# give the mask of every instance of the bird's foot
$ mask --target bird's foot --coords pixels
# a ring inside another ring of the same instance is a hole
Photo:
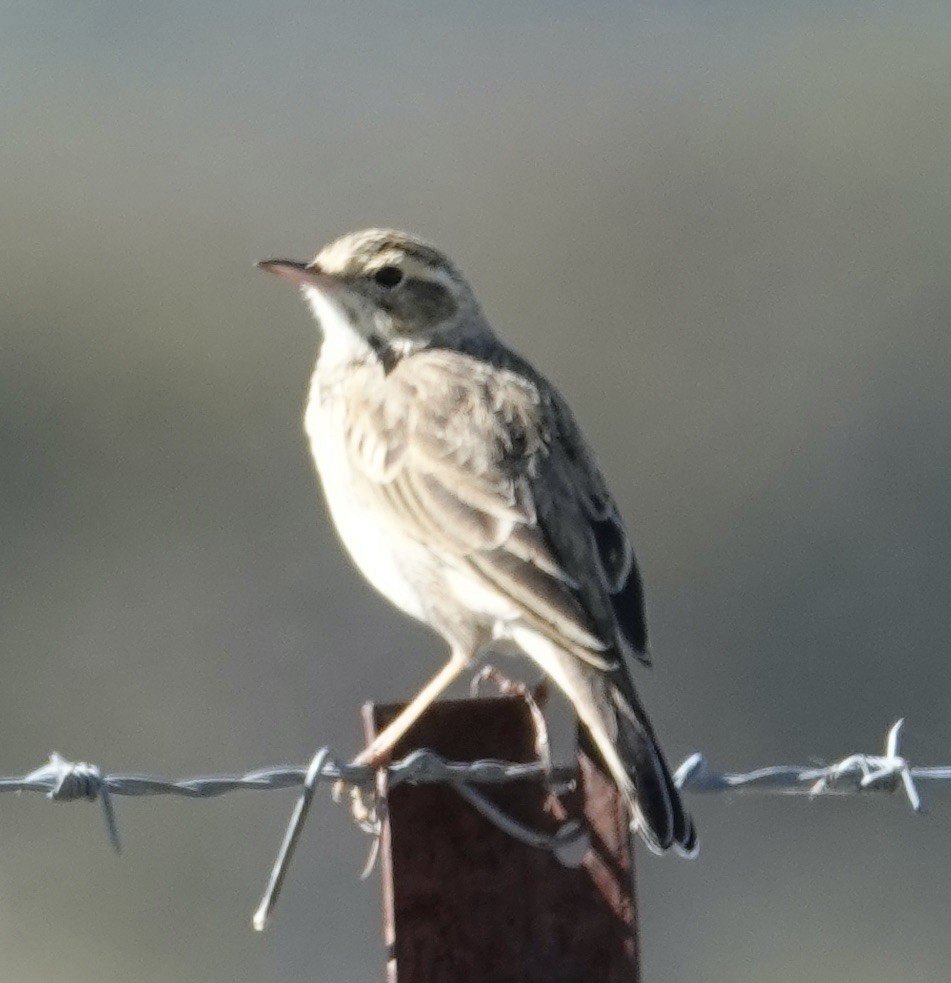
[[[486,664],[473,676],[470,682],[470,696],[475,697],[480,695],[484,684],[491,683],[495,686],[499,694],[505,696],[515,695],[522,698],[532,707],[540,711],[546,706],[549,696],[549,689],[546,680],[541,679],[533,687],[524,681],[513,679],[491,664]]]
[[[379,797],[375,791],[369,791],[356,785],[350,786],[343,778],[333,784],[331,795],[334,802],[341,803],[345,792],[349,788],[352,815],[354,820],[361,829],[377,836],[380,828],[379,809]],[[385,754],[375,754],[370,746],[353,760],[352,764],[368,766],[374,769],[384,768],[389,763],[389,756]]]
[[[364,832],[376,836],[380,833],[381,823],[379,813],[379,799],[375,792],[366,794],[362,788],[355,787],[350,789],[351,809],[351,814],[355,822]]]

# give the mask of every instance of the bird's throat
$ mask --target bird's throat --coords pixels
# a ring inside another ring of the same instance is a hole
[[[335,299],[323,291],[313,287],[304,287],[303,292],[318,323],[323,339],[321,350],[321,360],[344,363],[364,360],[376,354],[374,347],[345,308]]]

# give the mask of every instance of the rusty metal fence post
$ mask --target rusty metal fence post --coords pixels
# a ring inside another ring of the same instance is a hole
[[[389,983],[638,983],[639,978],[637,929],[632,860],[623,807],[613,785],[583,753],[578,752],[578,787],[561,800],[571,817],[584,821],[592,844],[579,868],[564,867],[550,852],[522,844],[491,824],[447,786],[403,784],[389,791],[381,772],[383,900]],[[429,748],[448,759],[467,762],[491,757],[520,763],[535,760],[535,732],[529,707],[518,697],[503,697],[441,702],[432,706],[395,750],[397,758],[419,747]],[[524,781],[492,789],[489,795],[506,812],[533,827],[553,834],[562,821],[552,814],[541,782]],[[364,707],[365,736],[370,739],[401,710],[397,704]]]

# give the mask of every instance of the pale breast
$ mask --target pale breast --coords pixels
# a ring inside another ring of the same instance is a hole
[[[345,444],[344,403],[332,387],[322,383],[315,372],[305,415],[305,428],[330,514],[341,540],[360,571],[377,590],[407,614],[420,620],[426,621],[424,608],[414,584],[420,567],[426,562],[425,552],[418,544],[400,535],[379,516],[374,507],[368,503],[364,479],[353,471]]]

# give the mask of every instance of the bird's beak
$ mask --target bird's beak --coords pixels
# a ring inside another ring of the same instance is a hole
[[[272,273],[301,287],[327,288],[335,279],[315,265],[286,259],[270,259],[257,262],[257,267],[268,272]]]

